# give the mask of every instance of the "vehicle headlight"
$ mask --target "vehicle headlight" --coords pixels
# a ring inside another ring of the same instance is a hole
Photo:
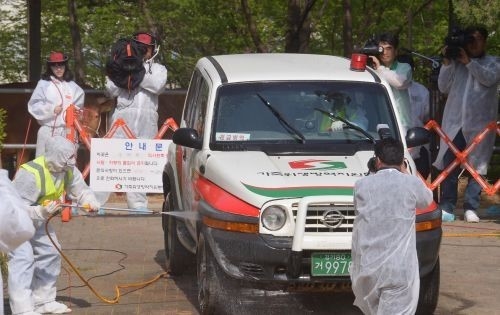
[[[264,227],[272,231],[275,231],[280,229],[285,225],[287,216],[286,211],[282,208],[278,206],[271,206],[264,209],[261,216],[261,221]]]

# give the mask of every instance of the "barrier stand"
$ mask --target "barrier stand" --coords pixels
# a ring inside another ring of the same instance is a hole
[[[67,132],[67,138],[75,143],[76,135],[76,131],[78,131],[80,140],[81,140],[89,151],[91,150],[91,138],[90,136],[83,127],[77,118],[80,110],[75,105],[71,104],[66,111],[66,117],[65,117]],[[121,118],[118,118],[113,124],[110,129],[103,138],[112,138],[120,127],[129,139],[136,139],[136,137],[132,130],[128,127],[125,121]],[[152,139],[161,139],[169,128],[173,131],[178,130],[178,125],[172,117],[165,120],[155,137]],[[71,217],[71,210],[69,207],[65,207],[61,212],[62,222],[68,222]],[[82,172],[83,178],[86,178],[90,172],[90,166],[88,163]],[[68,204],[71,200],[65,200]]]
[[[178,128],[178,126],[174,119],[171,117],[165,120],[154,139],[162,139],[167,130],[170,129],[173,131],[177,130]]]
[[[132,130],[130,129],[122,118],[118,118],[113,124],[110,129],[103,138],[112,138],[119,128],[121,128],[129,139],[136,139],[136,137]],[[169,128],[173,131],[178,130],[178,125],[172,117],[166,119],[162,126],[159,130],[157,134],[153,139],[161,139]],[[82,173],[83,177],[86,178],[90,172],[90,166],[88,163]],[[88,143],[87,147],[90,152],[90,143],[87,138]],[[81,128],[81,126],[78,127]],[[88,134],[87,137],[88,139]]]
[[[119,128],[121,128],[129,139],[136,139],[135,135],[130,128],[126,125],[125,121],[121,118],[118,118],[113,124],[108,132],[102,137],[105,138],[112,138],[112,137],[116,132]],[[82,173],[82,176],[85,178],[89,175],[90,171],[90,164],[88,163]],[[91,150],[90,145],[90,141],[88,147],[89,151]]]
[[[467,157],[485,137],[488,132],[496,132],[500,137],[500,125],[495,122],[490,122],[485,129],[475,136],[471,144],[463,151],[459,151],[447,135],[443,131],[437,122],[431,119],[424,127],[429,130],[435,130],[441,139],[442,138],[456,157],[457,158],[441,172],[432,183],[428,184],[428,186],[431,190],[435,190],[440,184],[454,169],[460,165],[462,165],[480,185],[487,195],[494,195],[500,188],[500,179],[498,179],[494,185],[491,185],[485,181],[481,175],[473,168],[467,160]]]

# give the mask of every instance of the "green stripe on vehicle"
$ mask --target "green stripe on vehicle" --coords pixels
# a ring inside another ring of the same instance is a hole
[[[268,197],[282,198],[291,197],[320,196],[318,195],[340,195],[353,196],[353,187],[337,186],[310,187],[297,187],[275,188],[258,187],[246,184],[242,183],[247,189],[256,194]]]

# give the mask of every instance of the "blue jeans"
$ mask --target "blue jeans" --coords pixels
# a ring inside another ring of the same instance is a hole
[[[446,212],[453,213],[457,202],[458,188],[458,177],[462,169],[458,166],[451,172],[441,184],[440,203],[440,208]],[[469,177],[464,196],[464,202],[463,206],[464,210],[475,210],[479,208],[480,202],[481,187],[473,177]],[[466,147],[466,142],[461,130],[459,132],[453,140],[453,144],[462,152]],[[450,149],[448,149],[443,158],[443,165],[448,166],[456,157]]]

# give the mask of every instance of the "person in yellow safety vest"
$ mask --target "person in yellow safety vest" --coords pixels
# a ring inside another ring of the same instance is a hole
[[[57,202],[65,191],[68,197],[90,211],[97,211],[100,207],[92,191],[85,182],[81,173],[75,165],[76,145],[60,135],[47,140],[47,145],[50,149],[46,150],[46,154],[22,165],[12,182],[24,203],[36,209],[31,216],[36,231],[34,236],[9,253],[9,266],[8,287],[9,297],[12,314],[27,314],[34,315],[44,313],[62,314],[71,312],[71,309],[64,304],[55,301],[56,295],[56,283],[61,267],[61,258],[45,231],[44,219],[57,210],[56,200]],[[58,247],[60,247],[54,230],[48,225],[48,233]]]
[[[336,92],[325,95],[324,101],[329,103],[328,107],[328,111],[337,116],[344,119],[365,130],[368,128],[368,120],[364,111],[360,106],[351,101],[351,97],[347,94],[342,92]],[[325,115],[322,115],[319,129],[324,132],[329,131],[341,131],[345,125],[342,121],[333,119]]]

